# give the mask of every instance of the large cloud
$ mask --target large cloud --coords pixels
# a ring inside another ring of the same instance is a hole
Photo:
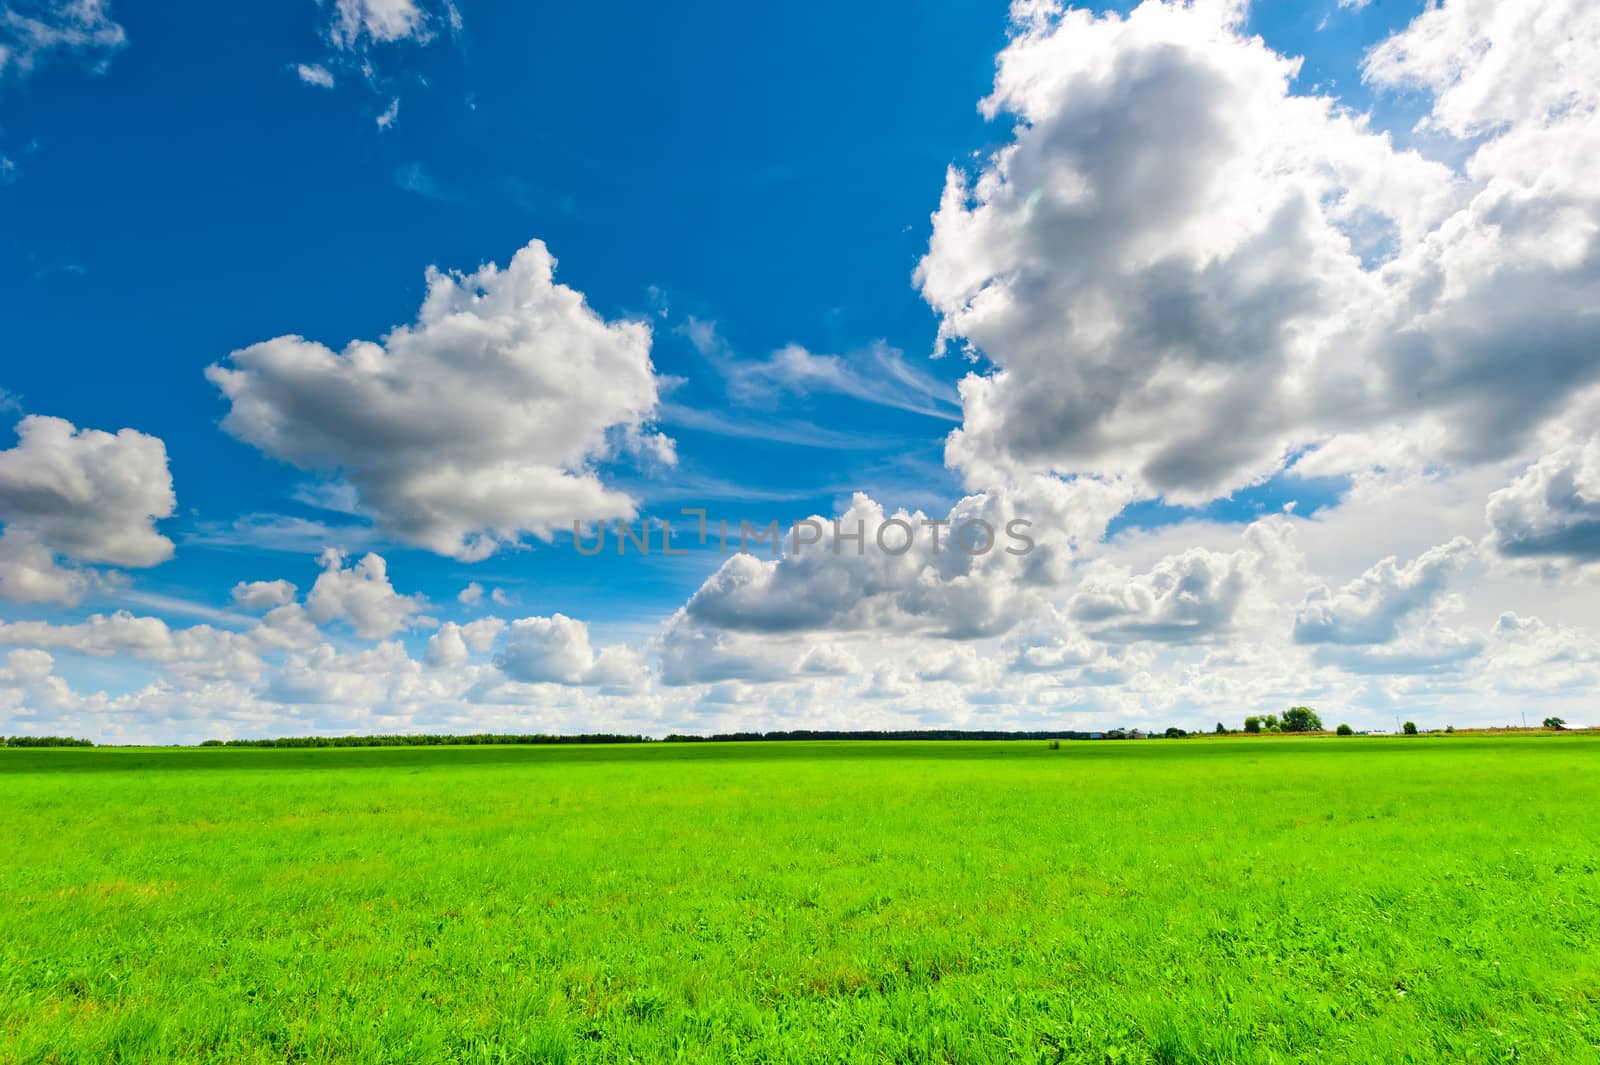
[[[550,683],[570,685],[600,685],[632,688],[644,685],[646,672],[642,662],[634,651],[623,645],[608,646],[597,651],[591,645],[587,623],[559,614],[548,617],[528,617],[511,622],[503,646],[494,659],[496,666],[515,680],[527,683]]]
[[[835,519],[813,515],[777,535],[782,557],[758,558],[766,544],[749,541],[717,570],[664,626],[659,648],[663,680],[674,685],[728,681],[773,681],[813,672],[828,655],[801,640],[808,633],[854,633],[857,640],[919,635],[971,640],[1001,634],[1042,608],[1045,593],[1065,581],[1076,547],[1099,539],[1132,492],[1126,483],[1088,479],[1066,482],[1052,478],[1039,478],[963,498],[940,518],[903,510],[891,512],[862,492]],[[740,530],[729,529],[729,548],[738,550]]]
[[[553,281],[554,262],[542,242],[532,241],[502,271],[491,263],[468,275],[428,271],[428,291],[415,325],[395,328],[380,344],[355,340],[341,353],[294,335],[245,347],[206,372],[232,404],[222,426],[230,433],[298,467],[344,476],[382,529],[405,542],[464,560],[481,559],[528,534],[544,536],[573,522],[633,516],[633,500],[601,483],[594,462],[626,449],[670,461],[671,443],[645,429],[657,403],[657,381],[650,359],[650,330],[643,322],[606,322],[590,309],[579,292]]]
[[[916,281],[941,318],[941,341],[966,340],[995,367],[963,382],[964,427],[949,439],[948,458],[978,482],[1017,469],[1132,475],[1173,500],[1202,500],[1270,474],[1303,448],[1333,442],[1332,455],[1370,457],[1352,440],[1399,429],[1426,461],[1478,461],[1514,453],[1577,386],[1600,375],[1595,349],[1600,298],[1594,250],[1600,197],[1590,177],[1600,152],[1592,71],[1600,60],[1600,8],[1571,0],[1554,10],[1495,20],[1496,48],[1451,52],[1483,4],[1447,4],[1374,54],[1366,73],[1377,84],[1420,83],[1437,92],[1435,125],[1454,134],[1494,129],[1460,174],[1393,145],[1329,99],[1290,92],[1296,64],[1241,33],[1232,6],[1144,4],[1125,18],[1025,4],[984,111],[1016,117],[1013,141],[989,156],[975,178],[952,171]],[[1561,57],[1548,71],[1531,57],[1549,51]]]
[[[1437,603],[1445,591],[1450,578],[1461,570],[1474,555],[1474,545],[1463,536],[1427,551],[1402,567],[1394,557],[1385,558],[1335,593],[1323,585],[1312,592],[1300,610],[1294,626],[1294,640],[1304,644],[1382,644],[1396,640],[1402,622]]]
[[[1508,557],[1587,563],[1600,561],[1600,436],[1583,445],[1570,445],[1543,456],[1509,485],[1491,495],[1486,508],[1496,550]]]
[[[154,529],[154,521],[173,514],[175,497],[163,441],[127,428],[115,433],[78,429],[63,419],[31,415],[18,425],[19,444],[0,455],[0,597],[29,601],[75,601],[89,586],[91,574],[59,565],[57,559],[145,568],[167,560],[173,552],[173,543]]]
[[[248,680],[260,675],[265,665],[257,653],[262,648],[253,637],[203,624],[175,630],[160,619],[119,611],[110,615],[95,614],[80,623],[60,625],[41,621],[0,622],[0,645],[19,645],[30,648],[59,648],[94,657],[120,656],[160,664],[176,675],[212,679]]]
[[[418,595],[402,595],[395,590],[389,579],[385,558],[371,552],[348,567],[344,567],[344,555],[330,547],[323,552],[319,562],[323,568],[306,600],[306,610],[317,622],[346,621],[357,635],[370,639],[384,638],[412,625],[426,605],[425,599]]]
[[[1296,559],[1283,521],[1262,521],[1244,530],[1245,545],[1228,554],[1198,547],[1162,559],[1146,573],[1131,574],[1116,566],[1099,566],[1089,571],[1068,605],[1070,618],[1101,639],[1130,642],[1203,643],[1230,635],[1239,614],[1252,595],[1259,595],[1261,586],[1296,566]]]

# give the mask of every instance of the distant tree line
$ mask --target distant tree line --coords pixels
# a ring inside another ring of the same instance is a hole
[[[666,737],[664,742],[675,743],[712,742],[751,742],[841,740],[863,741],[922,740],[966,740],[970,741],[993,740],[1052,740],[1056,739],[1085,740],[1097,735],[1086,732],[1054,730],[1042,731],[934,730],[793,730],[784,731],[725,733],[708,736],[673,734]]]
[[[50,736],[13,736],[9,737],[0,737],[0,746],[19,748],[79,747],[94,747],[94,743],[89,740],[70,737]]]
[[[260,739],[205,740],[199,746],[206,747],[303,748],[388,747],[405,746],[611,744],[651,742],[648,737],[638,735],[598,734],[555,735],[551,734],[397,734],[393,735],[326,736],[287,737]]]

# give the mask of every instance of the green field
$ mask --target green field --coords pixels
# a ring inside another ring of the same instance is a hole
[[[1600,740],[1584,737],[1453,737],[1065,743],[797,743],[485,748],[0,750],[0,1061],[1201,1062],[1600,1062]]]

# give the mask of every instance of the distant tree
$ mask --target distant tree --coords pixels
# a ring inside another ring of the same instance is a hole
[[[1244,732],[1252,734],[1260,733],[1262,729],[1262,722],[1260,717],[1252,715],[1244,718]]]
[[[1349,736],[1354,734],[1354,731],[1350,725],[1342,723],[1336,727],[1336,734],[1340,736]]]
[[[1282,731],[1295,733],[1300,732],[1320,731],[1324,728],[1319,716],[1310,707],[1298,706],[1287,710],[1283,716],[1282,723]]]
[[[1557,730],[1564,730],[1566,723],[1563,718],[1552,716],[1544,719],[1543,726],[1548,729]]]
[[[1185,738],[1188,734],[1185,730],[1175,727],[1168,727],[1165,731],[1164,736],[1168,739],[1172,739]]]
[[[1217,722],[1214,730],[1214,734],[1221,735],[1225,735],[1228,731],[1221,721]]]
[[[1267,714],[1263,720],[1263,728],[1270,730],[1279,730],[1279,720],[1275,714]]]
[[[1270,734],[1279,734],[1283,731],[1279,724],[1274,721],[1264,726],[1263,731]]]
[[[1448,734],[1452,734],[1456,731],[1453,725],[1447,725],[1444,731]]]
[[[1418,728],[1414,721],[1406,721],[1403,726],[1403,732],[1407,735],[1418,735]]]

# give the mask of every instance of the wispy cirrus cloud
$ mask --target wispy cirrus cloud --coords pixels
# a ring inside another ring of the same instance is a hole
[[[102,0],[15,0],[0,6],[0,84],[7,78],[18,80],[26,78],[53,56],[65,54],[78,58],[93,73],[103,72],[112,57],[128,44],[124,28],[111,17],[109,4]]]
[[[362,549],[378,542],[376,531],[370,526],[353,524],[336,525],[289,515],[270,513],[250,513],[225,521],[201,521],[178,539],[181,545],[232,550],[257,550],[301,555],[316,554],[330,544],[350,550]]]
[[[835,395],[847,397],[864,403],[912,412],[951,422],[960,422],[959,401],[955,388],[909,363],[901,352],[880,339],[847,355],[817,354],[798,344],[787,344],[761,359],[739,358],[721,334],[715,322],[690,316],[679,329],[699,353],[719,370],[731,398],[740,403],[770,403],[783,396]]]

